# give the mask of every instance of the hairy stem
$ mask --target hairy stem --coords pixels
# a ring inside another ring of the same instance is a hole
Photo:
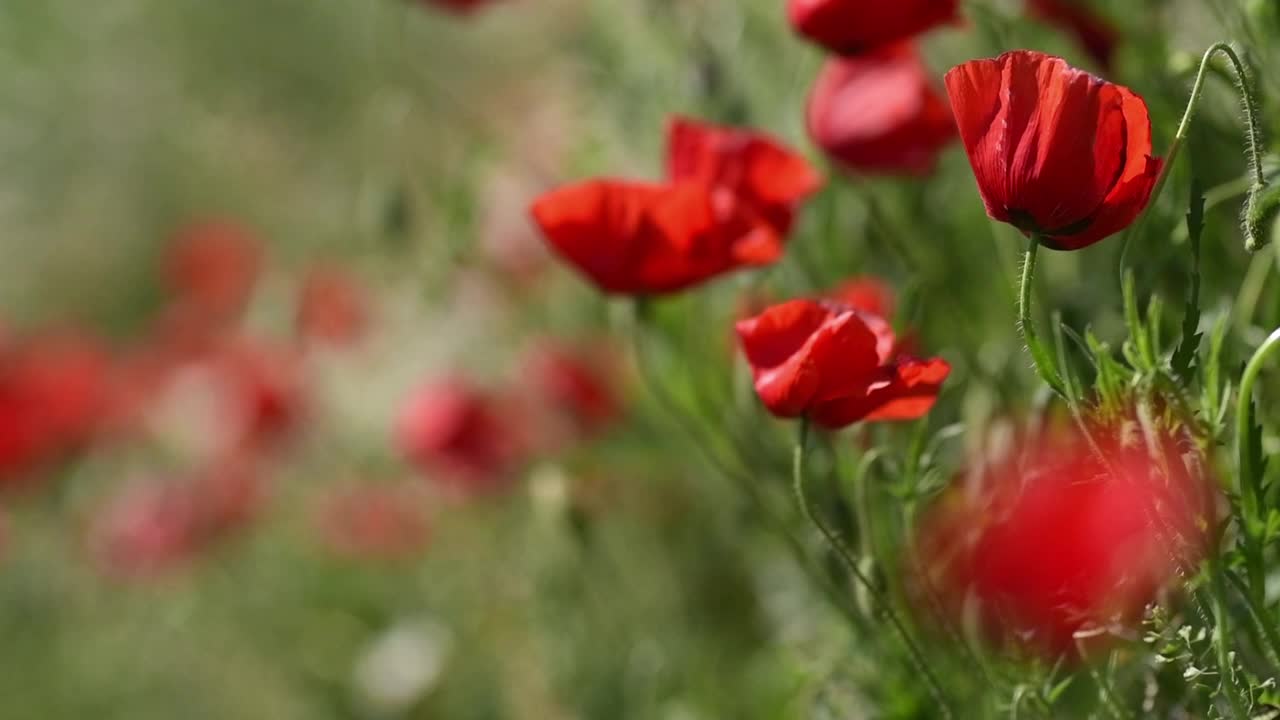
[[[888,620],[902,642],[915,669],[924,681],[937,705],[941,717],[949,719],[953,717],[950,705],[940,683],[927,664],[923,654],[889,601],[862,571],[856,560],[840,538],[814,511],[808,501],[805,489],[805,459],[808,431],[808,419],[800,419],[798,437],[793,456],[793,488],[797,502],[808,520],[815,526],[850,573],[863,587]]]
[[[1035,235],[1029,240],[1022,271],[1019,298],[1019,324],[1022,335],[1038,374],[1054,391],[1070,403],[1071,399],[1068,394],[1053,360],[1038,337],[1031,314],[1031,300],[1037,253],[1041,242]]]

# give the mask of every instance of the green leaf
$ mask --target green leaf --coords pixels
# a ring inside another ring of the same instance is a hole
[[[1151,337],[1140,317],[1136,296],[1135,281],[1132,269],[1125,271],[1122,284],[1125,317],[1130,339],[1126,344],[1125,355],[1136,368],[1145,373],[1154,370],[1156,365],[1155,353],[1150,343]]]
[[[1200,291],[1201,277],[1200,269],[1201,249],[1201,239],[1204,226],[1204,198],[1198,177],[1192,175],[1191,194],[1186,220],[1190,248],[1192,254],[1191,277],[1191,286],[1187,295],[1181,332],[1181,341],[1171,360],[1172,368],[1176,376],[1186,382],[1191,379],[1202,336],[1198,331],[1201,316],[1200,301]]]

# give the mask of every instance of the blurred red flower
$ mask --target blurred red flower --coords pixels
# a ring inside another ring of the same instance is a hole
[[[1194,568],[1208,548],[1207,529],[1215,523],[1215,485],[1208,477],[1203,458],[1190,439],[1156,431],[1159,437],[1147,439],[1131,421],[1115,427],[1096,427],[1093,434],[1105,464],[1076,429],[1058,429],[1030,440],[958,481],[925,518],[916,549],[916,568],[937,611],[946,612],[953,623],[976,606],[984,630],[994,642],[1020,645],[1051,656],[1075,655],[1077,631],[1132,626],[1179,569]]]
[[[357,559],[396,559],[415,555],[424,549],[429,539],[430,525],[423,498],[409,487],[365,485],[342,490],[324,497],[317,512],[317,525],[323,545],[336,556]]]
[[[229,388],[234,394],[232,401],[236,411],[228,417],[239,424],[240,450],[270,446],[285,437],[299,425],[304,408],[304,392],[301,360],[291,347],[241,339],[226,343],[214,360],[229,383]]]
[[[180,454],[204,462],[216,462],[228,457],[249,457],[274,448],[300,426],[306,412],[306,379],[298,350],[294,346],[245,337],[223,335],[210,337],[198,347],[166,340],[140,347],[123,365],[113,403],[112,422],[120,433],[141,432],[156,435]]]
[[[577,433],[587,435],[599,432],[615,421],[621,413],[621,406],[601,353],[559,344],[546,343],[533,349],[525,359],[523,376],[532,386],[536,402],[570,422]]]
[[[106,575],[124,579],[152,577],[177,568],[190,560],[196,548],[194,532],[196,508],[190,496],[177,487],[162,483],[150,483],[127,488],[101,508],[93,520],[88,533],[89,550],[98,569]]]
[[[833,52],[846,55],[861,53],[914,36],[939,25],[959,21],[958,0],[897,0],[890,2],[883,0],[787,0],[787,16],[798,33]]]
[[[217,462],[192,478],[188,489],[196,514],[196,526],[201,537],[207,540],[214,540],[249,525],[258,513],[264,501],[264,487],[261,472],[247,459],[230,459]]]
[[[105,418],[111,397],[112,365],[107,350],[88,336],[52,333],[17,341],[0,350],[0,479],[13,480],[62,454],[76,450],[91,440]]]
[[[262,244],[250,231],[232,221],[215,220],[190,224],[176,233],[164,261],[164,277],[177,302],[178,322],[193,325],[201,329],[220,326],[236,320],[247,306],[258,278],[262,262]]]
[[[852,308],[887,320],[893,318],[896,304],[893,290],[881,279],[871,276],[860,276],[849,279],[828,293],[828,297]]]
[[[1014,225],[1027,234],[1040,236],[1047,247],[1069,251],[1088,246],[1128,226],[1145,207],[1163,162],[1152,156],[1151,126],[1145,101],[1128,89],[1068,66],[1063,59],[1020,49],[994,59],[972,60],[949,71],[945,81],[961,134],[989,216]]]
[[[1101,16],[1087,7],[1081,0],[1026,0],[1026,6],[1030,14],[1073,35],[1104,71],[1110,69],[1113,55],[1120,38],[1119,32]]]
[[[126,579],[156,576],[183,566],[200,553],[248,525],[261,505],[262,493],[261,474],[246,461],[231,460],[213,463],[205,469],[180,480],[135,483],[107,501],[97,512],[91,523],[88,536],[89,549],[99,569],[105,574]]]
[[[911,43],[902,42],[852,57],[829,59],[823,67],[810,94],[807,109],[808,135],[834,160],[856,173],[927,174],[933,170],[938,153],[956,136],[955,122],[947,105],[931,84],[925,68]]]
[[[909,420],[923,416],[933,405],[951,367],[940,358],[921,360],[898,353],[895,334],[883,318],[837,303],[801,299],[770,307],[758,316],[736,323],[740,343],[751,367],[758,396],[773,414],[782,417],[807,416],[821,426],[836,429],[861,421]]]
[[[741,267],[771,264],[781,256],[798,202],[817,190],[822,179],[804,159],[767,136],[746,130],[715,126],[677,117],[668,129],[667,183],[646,183],[609,179],[596,179],[556,189],[538,198],[530,210],[552,248],[605,292],[624,294],[657,294],[677,291]]]
[[[463,378],[452,378],[428,384],[413,392],[397,418],[395,430],[395,439],[400,452],[424,473],[445,487],[468,494],[495,492],[506,487],[515,464],[523,453],[525,444],[518,430],[518,419],[512,417],[513,407],[476,388]]]
[[[338,347],[354,345],[362,338],[369,325],[369,309],[365,290],[354,278],[338,266],[315,266],[308,272],[299,294],[296,322],[299,335],[305,339]]]

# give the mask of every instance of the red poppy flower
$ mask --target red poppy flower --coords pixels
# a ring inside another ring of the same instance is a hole
[[[183,322],[201,326],[225,324],[235,319],[242,313],[250,298],[260,270],[262,253],[259,241],[246,229],[230,221],[209,221],[189,225],[178,232],[164,261],[165,278],[178,301],[178,313]]]
[[[803,158],[782,147],[770,138],[749,131],[712,126],[677,117],[668,132],[668,182],[662,184],[599,179],[557,189],[540,197],[530,210],[552,248],[605,292],[636,295],[675,292],[737,268],[770,264],[780,258],[797,204],[820,186],[820,178]]]
[[[835,429],[860,421],[903,420],[919,418],[930,410],[951,367],[939,358],[922,360],[895,353],[896,339],[886,320],[837,303],[798,299],[769,308],[761,315],[739,322],[736,327],[741,346],[752,369],[758,395],[772,413],[781,417],[807,416],[820,425]]]
[[[522,454],[524,443],[509,412],[497,399],[477,389],[465,380],[453,379],[426,385],[413,393],[397,419],[395,431],[397,444],[402,454],[426,474],[447,487],[468,493],[493,492],[506,487],[515,464]]]
[[[369,321],[369,311],[364,290],[353,278],[337,267],[318,266],[309,270],[300,292],[296,322],[299,334],[304,338],[338,347],[352,345],[360,340],[367,328]]]
[[[1020,49],[992,59],[970,61],[951,70],[945,80],[958,125],[988,213],[995,220],[1011,223],[1027,234],[1039,235],[1047,247],[1064,250],[1080,249],[1127,227],[1145,207],[1162,164],[1152,153],[1150,120],[1145,102],[1130,90],[1069,66],[1063,59]]]
[[[239,447],[231,449],[243,450],[268,446],[285,437],[299,425],[304,409],[304,393],[302,371],[298,356],[291,348],[246,340],[227,343],[215,359],[215,371],[223,373],[227,390],[231,393],[228,420],[237,428],[233,435],[239,438]]]
[[[821,71],[808,99],[807,120],[809,136],[834,160],[853,171],[871,173],[925,174],[933,170],[938,152],[956,136],[955,123],[949,108],[932,86],[924,67],[911,44],[904,42],[887,46],[863,55],[828,60]]]
[[[1094,60],[1105,70],[1110,68],[1113,54],[1120,38],[1119,33],[1109,22],[1078,0],[1027,0],[1026,5],[1031,15],[1060,28],[1067,33],[1072,34]]]
[[[88,536],[89,549],[99,570],[107,575],[122,579],[151,578],[176,569],[190,561],[197,549],[195,532],[196,509],[191,497],[179,488],[162,483],[151,483],[128,488],[106,504],[92,521]]]
[[[589,435],[601,431],[617,419],[621,412],[620,402],[601,358],[582,350],[560,345],[546,344],[531,352],[525,362],[525,377],[530,380],[538,403],[569,421],[573,432]]]
[[[797,32],[834,53],[850,55],[864,52],[914,36],[941,24],[959,21],[958,0],[897,0],[890,2],[883,0],[788,0],[787,11],[790,22]]]
[[[997,643],[1016,643],[1051,656],[1076,654],[1075,634],[1085,629],[1132,626],[1140,619],[1144,608],[1180,569],[1194,567],[1208,547],[1205,529],[1213,523],[1214,485],[1207,477],[1203,459],[1188,440],[1165,434],[1150,445],[1134,423],[1095,430],[1095,439],[1107,460],[1104,464],[1077,431],[1062,429],[1024,444],[1020,451],[989,460],[982,469],[959,480],[925,519],[917,546],[918,570],[931,595],[956,622],[976,609],[986,632]]]
[[[860,276],[846,281],[827,294],[829,298],[849,306],[856,310],[886,319],[893,318],[896,304],[893,290],[883,281],[873,276]]]
[[[111,363],[106,351],[95,342],[85,337],[67,334],[41,336],[18,342],[0,352],[0,477],[12,480],[65,453],[76,450],[91,440],[106,416],[111,391]]]
[[[429,522],[422,498],[410,488],[400,487],[363,486],[343,490],[325,497],[319,508],[317,521],[321,539],[327,549],[337,556],[355,559],[393,559],[413,556],[423,549],[429,538]]]

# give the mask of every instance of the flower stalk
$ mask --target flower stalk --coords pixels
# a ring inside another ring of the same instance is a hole
[[[1070,402],[1070,398],[1053,359],[1039,338],[1031,313],[1031,303],[1037,255],[1041,240],[1034,234],[1030,239],[1024,256],[1019,297],[1019,327],[1038,374],[1055,392]]]
[[[799,420],[797,441],[793,453],[793,490],[798,504],[807,519],[820,533],[848,571],[863,587],[868,595],[886,617],[904,645],[911,663],[924,681],[937,706],[940,716],[949,720],[953,716],[947,696],[937,678],[930,669],[921,650],[892,606],[889,600],[871,581],[862,570],[851,552],[839,537],[813,509],[808,500],[805,488],[805,463],[809,426],[807,417]]]

